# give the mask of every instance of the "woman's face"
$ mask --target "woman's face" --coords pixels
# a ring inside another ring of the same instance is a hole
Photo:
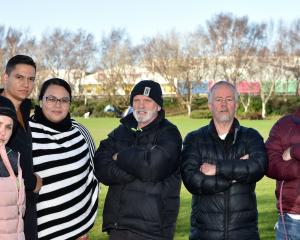
[[[57,123],[63,120],[67,115],[69,111],[70,107],[70,97],[68,92],[64,87],[57,85],[49,85],[49,86],[46,90],[42,100],[40,100],[40,106],[42,109],[43,113],[48,120],[54,123]]]
[[[0,146],[5,145],[9,140],[12,134],[13,126],[13,119],[9,117],[4,115],[0,115]]]

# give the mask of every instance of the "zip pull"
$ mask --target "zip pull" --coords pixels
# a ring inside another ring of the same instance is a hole
[[[238,128],[235,128],[234,137],[234,141],[233,139],[232,145],[236,144],[235,143],[238,131]]]
[[[16,178],[16,181],[17,189],[21,188],[20,187],[20,183],[18,178]]]

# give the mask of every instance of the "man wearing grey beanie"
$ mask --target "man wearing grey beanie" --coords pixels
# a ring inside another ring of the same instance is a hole
[[[140,240],[144,239],[161,240],[173,240],[176,221],[179,209],[179,199],[181,180],[179,171],[180,155],[182,139],[177,127],[168,121],[165,117],[161,87],[157,82],[150,80],[143,80],[134,86],[130,98],[130,103],[133,108],[133,112],[121,119],[121,124],[109,134],[107,139],[101,141],[95,156],[95,168],[97,179],[109,187],[104,206],[102,230],[109,233],[109,240]]]

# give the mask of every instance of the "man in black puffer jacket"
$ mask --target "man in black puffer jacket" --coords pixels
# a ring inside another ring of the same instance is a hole
[[[188,134],[183,144],[181,169],[183,181],[187,189],[193,194],[192,199],[192,205],[190,239],[195,240],[259,240],[258,225],[258,219],[255,190],[256,182],[260,180],[264,175],[267,165],[267,158],[263,140],[259,133],[253,129],[240,126],[238,120],[234,118],[237,107],[238,96],[236,89],[233,85],[224,81],[216,83],[210,90],[208,98],[208,102],[213,118],[210,124]]]
[[[131,92],[130,102],[134,112],[121,119],[121,125],[111,132],[107,138],[101,142],[95,156],[95,168],[97,179],[109,187],[105,202],[103,213],[103,224],[102,229],[110,234],[109,240],[169,240],[173,239],[176,221],[179,209],[179,201],[181,180],[179,167],[182,142],[181,136],[176,126],[166,120],[164,115],[162,93],[160,85],[152,80],[145,80],[138,83]]]

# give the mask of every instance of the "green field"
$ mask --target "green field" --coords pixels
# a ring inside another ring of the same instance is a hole
[[[275,195],[274,197],[275,182],[265,176],[257,185],[256,193],[257,193],[259,217],[259,227],[260,235],[262,240],[274,240],[274,225],[276,221],[276,216],[277,214],[275,206]],[[94,118],[88,119],[78,118],[77,120],[86,126],[91,132],[97,147],[99,146],[99,141],[105,138],[108,133],[119,124],[119,119],[111,118]],[[188,239],[191,196],[189,192],[183,186],[181,192],[181,205],[177,223],[175,240],[184,240]],[[169,120],[177,125],[183,137],[189,132],[207,124],[209,120],[190,119],[181,115],[180,117],[170,117]],[[107,240],[108,238],[106,234],[101,232],[102,215],[103,204],[107,190],[107,186],[101,185],[101,190],[99,202],[100,204],[97,219],[94,227],[90,233],[90,239],[95,240]],[[270,129],[276,120],[245,120],[240,123],[245,126],[257,129],[266,140]]]

